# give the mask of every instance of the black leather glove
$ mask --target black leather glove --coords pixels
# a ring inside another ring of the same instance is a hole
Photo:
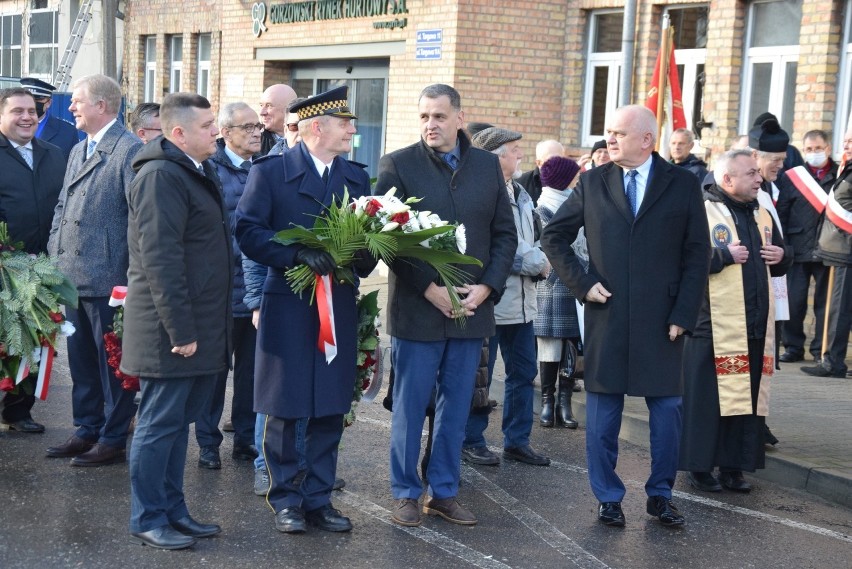
[[[371,254],[368,249],[364,248],[355,252],[353,256],[353,266],[359,276],[366,277],[371,273],[378,263],[378,259]]]
[[[336,263],[331,255],[323,250],[304,247],[295,254],[295,258],[296,262],[306,265],[314,272],[320,275],[326,275],[332,272],[336,268]]]

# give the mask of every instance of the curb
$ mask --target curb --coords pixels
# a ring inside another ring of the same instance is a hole
[[[838,505],[852,509],[852,478],[840,471],[784,455],[782,451],[768,450],[766,457],[766,468],[750,474],[757,478],[765,480],[787,487],[805,491]],[[624,412],[619,438],[643,448],[649,448],[649,429],[647,417]],[[573,411],[581,426],[585,427],[585,392],[573,394]]]

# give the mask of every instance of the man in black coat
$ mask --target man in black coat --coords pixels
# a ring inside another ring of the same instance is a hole
[[[777,212],[788,243],[793,247],[794,261],[787,273],[788,297],[790,312],[790,319],[783,323],[783,343],[786,351],[778,358],[782,362],[796,362],[804,359],[805,334],[803,324],[806,316],[811,279],[814,283],[813,307],[815,319],[815,331],[808,349],[815,361],[821,359],[822,339],[828,277],[828,269],[816,255],[817,241],[823,218],[823,208],[817,208],[805,197],[808,187],[800,189],[796,182],[802,183],[791,172],[780,179],[779,195],[776,206]],[[806,133],[803,140],[807,172],[819,186],[812,189],[827,194],[836,181],[838,166],[830,157],[831,147],[828,134],[821,130],[813,130]]]
[[[708,291],[694,333],[686,339],[684,351],[684,416],[679,468],[687,471],[690,484],[698,490],[716,492],[722,487],[739,492],[748,492],[751,488],[742,472],[765,468],[764,428],[769,402],[769,379],[774,370],[774,298],[770,277],[783,276],[793,262],[793,257],[771,215],[757,200],[763,178],[750,150],[730,150],[718,158],[714,173],[717,183],[705,191],[708,229],[712,227],[713,243]],[[718,466],[720,470],[718,482],[711,472]]]
[[[35,137],[60,147],[67,161],[71,151],[81,138],[81,134],[74,125],[60,118],[51,115],[49,111],[52,101],[52,95],[56,87],[46,82],[36,78],[22,78],[20,81],[21,85],[32,93],[35,99],[38,118],[38,127]]]
[[[230,343],[232,266],[231,235],[216,169],[205,160],[215,153],[218,129],[208,100],[198,94],[172,93],[163,100],[160,116],[164,134],[145,145],[132,161],[136,175],[128,193],[128,240],[129,244],[128,295],[125,303],[122,372],[140,377],[141,397],[130,457],[131,501],[130,533],[132,542],[163,549],[183,549],[195,543],[195,538],[216,535],[221,529],[218,525],[199,523],[190,516],[183,494],[183,479],[189,426],[209,403],[218,375],[230,365]]]
[[[289,115],[289,106],[297,96],[294,90],[286,84],[274,84],[266,89],[261,96],[259,114],[264,127],[261,136],[261,147],[260,154],[265,155],[272,154],[279,155],[289,147],[284,133],[289,128],[286,122]]]
[[[591,486],[599,502],[598,520],[606,525],[623,526],[626,522],[620,505],[626,489],[615,471],[624,395],[644,397],[649,408],[651,439],[651,474],[646,484],[647,511],[666,525],[683,525],[684,519],[671,502],[672,488],[676,477],[683,391],[682,365],[683,333],[694,328],[705,290],[710,250],[707,224],[698,180],[693,174],[669,163],[653,152],[657,127],[654,115],[644,106],[633,105],[617,109],[607,124],[607,143],[612,163],[584,172],[572,196],[561,206],[543,232],[541,245],[558,275],[585,304],[585,385],[587,392],[587,451]],[[583,226],[588,243],[589,267],[586,273],[571,246]]]
[[[829,303],[827,350],[823,355],[818,365],[802,367],[803,372],[816,377],[844,377],[847,373],[846,358],[849,334],[852,327],[852,241],[852,128],[848,128],[843,137],[844,168],[839,172],[828,201],[824,221],[821,227],[818,240],[817,255],[835,273],[833,287],[828,293],[830,299]]]
[[[417,209],[436,213],[442,220],[465,224],[467,245],[466,254],[481,260],[482,267],[467,265],[459,267],[468,273],[470,283],[461,288],[465,297],[461,306],[467,319],[463,327],[457,320],[446,288],[440,285],[435,270],[423,263],[404,260],[393,263],[389,277],[388,330],[391,340],[395,375],[390,453],[392,494],[397,503],[391,519],[402,526],[418,526],[421,522],[418,500],[424,491],[417,469],[422,427],[432,395],[436,391],[436,412],[433,445],[427,471],[429,485],[423,511],[457,524],[474,525],[477,518],[457,502],[462,446],[483,339],[495,334],[494,304],[499,300],[515,256],[517,234],[503,176],[496,155],[474,147],[462,130],[464,117],[459,93],[449,85],[437,84],[424,88],[418,102],[421,130],[421,141],[381,157],[375,194],[383,194],[394,186],[399,199],[422,198]]]
[[[66,161],[59,148],[35,138],[38,121],[35,101],[30,91],[22,88],[6,89],[0,93],[0,170],[4,174],[0,179],[0,220],[7,223],[11,240],[23,242],[25,251],[32,254],[45,253],[55,207],[61,190]],[[44,425],[34,421],[30,413],[36,398],[21,384],[17,393],[7,393],[2,401],[2,422],[9,425],[11,429],[22,432],[39,433],[44,432]]]
[[[703,182],[708,173],[707,168],[707,164],[692,153],[692,149],[694,145],[695,139],[694,135],[691,130],[684,128],[673,131],[669,146],[671,158],[671,162],[690,171],[698,177],[699,181]]]

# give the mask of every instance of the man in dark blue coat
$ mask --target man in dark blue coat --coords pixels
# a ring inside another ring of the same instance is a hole
[[[362,167],[341,157],[351,150],[352,138],[356,131],[346,99],[347,87],[342,87],[311,97],[290,110],[299,114],[299,128],[304,142],[291,150],[259,160],[251,168],[244,193],[236,212],[236,236],[244,255],[268,267],[260,309],[255,378],[255,411],[267,415],[263,447],[270,479],[267,501],[275,513],[275,528],[286,533],[303,533],[307,523],[327,531],[350,531],[352,523],[331,505],[330,496],[335,479],[338,447],[343,428],[343,416],[350,408],[355,383],[357,331],[356,288],[350,284],[332,283],[332,300],[338,355],[329,361],[317,346],[319,323],[318,308],[307,293],[296,296],[284,274],[287,269],[303,263],[318,275],[327,275],[335,269],[334,259],[327,252],[298,245],[284,246],[270,241],[276,232],[297,224],[310,228],[332,201],[342,199],[345,188],[353,199],[370,193],[369,179]],[[307,473],[298,487],[293,482],[299,468],[296,435],[298,420],[309,418],[306,436]],[[375,266],[371,261],[355,270],[368,272]]]
[[[58,147],[35,138],[37,123],[34,99],[29,91],[21,88],[4,90],[0,95],[0,170],[5,174],[0,180],[0,220],[7,223],[11,240],[23,242],[25,251],[32,254],[45,253],[54,210],[61,190],[66,163]],[[39,433],[44,432],[44,425],[34,421],[30,413],[36,398],[22,386],[14,393],[7,393],[2,400],[2,421],[18,432]]]
[[[36,109],[39,122],[36,137],[60,147],[64,154],[66,161],[69,157],[71,150],[81,139],[81,133],[70,123],[49,113],[52,100],[52,95],[56,87],[44,81],[34,78],[22,78],[20,81],[21,85],[33,94],[36,104]]]
[[[246,292],[241,253],[233,238],[233,291],[232,295],[234,364],[232,405],[230,418],[234,428],[232,459],[244,461],[254,460],[258,454],[255,444],[255,414],[253,410],[253,388],[256,330],[252,323],[252,314],[242,300]],[[224,105],[219,113],[218,121],[221,137],[217,142],[217,150],[211,159],[222,185],[225,202],[229,217],[229,227],[233,234],[234,212],[243,193],[253,156],[259,153],[262,126],[255,111],[243,101]],[[221,468],[219,448],[224,438],[218,426],[224,408],[227,374],[225,369],[217,379],[211,403],[196,422],[195,431],[200,450],[198,467],[213,469]]]

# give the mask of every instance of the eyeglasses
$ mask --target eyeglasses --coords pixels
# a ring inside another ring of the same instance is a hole
[[[261,123],[248,123],[240,125],[230,125],[226,128],[238,128],[243,130],[246,134],[250,134],[257,130],[261,130],[265,126]]]
[[[299,128],[297,123],[288,123],[285,125],[290,132],[298,132]]]
[[[162,132],[162,129],[160,128],[156,128],[144,127],[140,129],[146,131],[153,131]]]

